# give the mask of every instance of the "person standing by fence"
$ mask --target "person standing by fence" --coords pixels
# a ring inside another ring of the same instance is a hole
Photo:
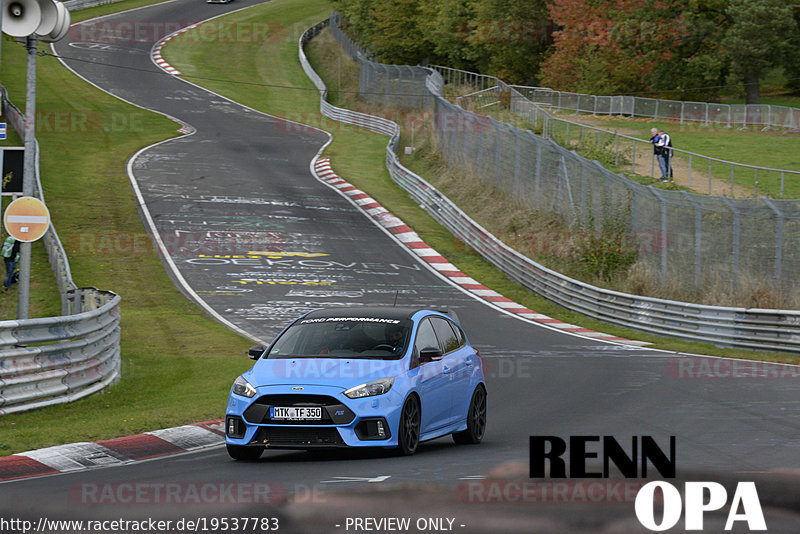
[[[672,146],[671,137],[663,130],[659,130],[658,134],[659,136],[659,144],[661,145],[660,166],[662,173],[662,180],[666,182],[671,180],[672,176],[671,160],[672,152]]]
[[[7,289],[15,282],[14,276],[19,258],[20,242],[10,235],[5,240],[0,251],[0,253],[4,258],[6,270],[6,277],[4,283],[4,288]]]

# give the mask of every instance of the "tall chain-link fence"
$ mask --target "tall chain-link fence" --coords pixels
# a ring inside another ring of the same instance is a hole
[[[611,115],[679,121],[680,124],[693,123],[742,128],[800,128],[800,108],[781,106],[745,104],[730,104],[683,101],[627,96],[603,96],[557,91],[547,88],[524,86],[513,86],[529,100],[555,109],[582,113]]]
[[[571,226],[600,231],[622,227],[638,239],[638,260],[664,283],[689,292],[710,285],[726,293],[748,290],[778,291],[789,300],[798,290],[795,280],[800,272],[800,204],[797,200],[737,199],[661,189],[636,183],[621,175],[558,145],[555,141],[461,108],[442,97],[445,81],[439,73],[430,68],[389,65],[374,62],[343,33],[338,15],[333,13],[330,20],[331,31],[336,39],[360,65],[359,91],[362,99],[371,104],[393,108],[432,110],[435,134],[440,148],[448,163],[506,191],[520,203],[531,208],[560,214]]]

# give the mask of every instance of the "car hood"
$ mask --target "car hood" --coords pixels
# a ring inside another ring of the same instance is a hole
[[[301,358],[297,359],[260,359],[243,377],[254,387],[289,384],[294,385],[326,385],[347,388],[373,380],[396,376],[403,372],[402,360],[347,359],[327,358]]]

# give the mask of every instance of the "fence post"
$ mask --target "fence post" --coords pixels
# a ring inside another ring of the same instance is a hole
[[[483,169],[484,143],[484,137],[483,135],[485,123],[485,117],[479,127],[478,150],[478,162],[477,170],[479,173],[483,173]]]
[[[698,289],[702,286],[702,208],[699,202],[687,191],[683,191],[684,196],[692,203],[695,209],[695,288]]]
[[[495,177],[496,183],[500,184],[500,173],[501,151],[501,123],[491,120],[495,123],[496,133],[495,160]]]
[[[511,127],[510,130],[516,137],[515,163],[514,178],[514,192],[517,193],[519,192],[520,175],[521,157],[521,133],[518,129]]]
[[[542,142],[532,135],[536,143],[537,151],[536,162],[535,181],[535,185],[534,189],[537,205],[541,209],[541,205],[539,202],[539,198],[541,178],[541,171],[542,149]]]
[[[741,223],[739,209],[733,204],[731,200],[724,196],[721,196],[722,201],[727,205],[734,215],[733,238],[733,271],[732,290],[735,290],[738,285],[740,242],[740,225]]]
[[[712,181],[712,162],[710,158],[709,157],[708,164],[709,162],[708,175],[708,194],[711,195]]]
[[[775,285],[782,288],[782,254],[783,232],[785,218],[782,211],[768,198],[762,196],[762,200],[770,207],[777,217],[776,230],[775,263]]]
[[[656,188],[651,185],[649,187],[651,191],[661,202],[661,234],[660,238],[661,258],[661,278],[662,282],[666,282],[667,278],[667,262],[668,258],[667,253],[667,246],[668,242],[667,235],[667,201],[664,195]]]
[[[384,64],[385,78],[385,83],[384,100],[383,105],[388,107],[389,103],[389,88],[390,84],[389,79],[389,70],[390,66]]]

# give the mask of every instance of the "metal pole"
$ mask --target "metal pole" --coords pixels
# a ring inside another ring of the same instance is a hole
[[[27,37],[27,73],[26,84],[27,90],[25,112],[26,110],[25,125],[23,175],[23,196],[34,196],[35,151],[35,103],[36,59],[38,39],[35,35]],[[31,244],[23,241],[20,246],[20,272],[18,293],[17,320],[27,319],[29,310],[31,256]]]
[[[5,6],[4,0],[0,0],[0,39],[2,39],[2,27],[3,17]],[[1,58],[2,56],[2,41],[0,41],[0,67],[2,64]]]

